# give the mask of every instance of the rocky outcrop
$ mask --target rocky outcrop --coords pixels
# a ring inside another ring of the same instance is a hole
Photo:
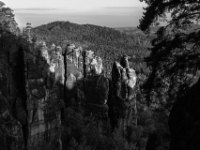
[[[50,74],[49,70],[48,60],[48,54],[44,45],[33,49],[25,45],[20,45],[14,52],[10,53],[8,58],[6,53],[1,52],[2,59],[0,64],[3,64],[0,69],[1,76],[0,85],[1,85],[0,90],[0,101],[6,102],[0,107],[6,107],[1,109],[1,114],[2,118],[1,127],[5,126],[6,134],[7,138],[12,138],[13,140],[10,144],[5,146],[13,147],[21,149],[22,148],[28,149],[41,144],[48,143],[54,139],[55,135],[59,134],[60,122],[60,115],[59,114],[60,110],[57,110],[55,106],[59,101],[59,94],[58,90],[59,84],[55,79],[56,78],[55,74]],[[45,138],[45,140],[40,140]]]
[[[53,45],[49,48],[48,48],[44,42],[32,47],[25,45],[20,46],[11,56],[7,56],[6,53],[0,54],[1,59],[0,68],[0,100],[6,104],[4,104],[5,108],[1,108],[0,121],[11,120],[10,123],[15,124],[10,127],[3,126],[10,129],[11,133],[18,136],[8,135],[14,138],[13,145],[17,146],[20,148],[30,149],[40,145],[52,148],[55,143],[58,150],[62,148],[60,128],[61,127],[62,107],[72,107],[81,106],[86,110],[87,114],[103,119],[105,124],[109,123],[108,118],[110,118],[111,122],[116,119],[121,119],[126,120],[127,124],[131,122],[137,124],[137,118],[130,120],[130,115],[132,115],[132,109],[135,114],[137,113],[135,94],[136,75],[133,69],[129,68],[128,59],[125,55],[119,63],[115,62],[113,67],[112,76],[112,80],[105,77],[103,69],[103,60],[99,57],[94,55],[94,52],[90,50],[85,50],[70,43],[64,51],[61,47]],[[10,61],[14,61],[13,65],[10,65]]]
[[[57,105],[60,101],[60,97],[59,90],[63,80],[59,78],[62,76],[62,66],[59,65],[59,60],[57,60],[55,69],[55,73],[49,72],[49,60],[47,51],[44,46],[38,50],[42,52],[41,57],[40,55],[35,58],[37,56],[28,57],[28,59],[25,55],[27,67],[26,65],[27,74],[25,80],[26,84],[27,94],[27,103],[28,119],[29,137],[28,146],[31,147],[37,146],[41,144],[48,143],[53,140],[57,136],[59,136],[60,121],[60,111]],[[46,140],[38,140],[44,138]],[[53,142],[61,142],[56,140]]]
[[[111,96],[112,96],[110,104],[110,108],[113,113],[112,121],[112,125],[115,126],[118,124],[123,121],[125,124],[124,126],[134,123],[136,127],[137,125],[137,113],[135,85],[136,85],[136,76],[135,71],[131,68],[129,66],[127,55],[123,56],[120,63],[116,62],[115,61],[113,65],[112,76],[112,92]]]

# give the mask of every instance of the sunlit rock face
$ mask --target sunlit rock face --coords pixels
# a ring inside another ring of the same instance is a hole
[[[124,116],[128,119],[127,120],[129,124],[131,119],[130,116],[130,115],[132,112],[132,110],[134,114],[137,115],[137,108],[136,95],[136,91],[135,89],[137,77],[134,69],[130,67],[128,59],[129,59],[129,56],[125,55],[121,58],[121,59],[120,63],[123,68],[123,72],[125,76],[125,78],[124,80],[122,76],[122,95],[125,101],[127,100],[130,103],[127,106],[126,115]],[[133,120],[134,124],[137,125],[137,118],[138,117],[134,116],[136,119]]]
[[[66,82],[66,86],[68,90],[72,90],[74,88],[76,81],[76,76],[75,78],[74,74],[70,73],[67,78]]]
[[[50,57],[49,68],[50,72],[55,73],[57,65],[57,60],[58,58],[56,52],[56,45],[54,44],[53,43],[50,47],[49,52],[48,53]]]
[[[118,83],[119,82],[123,81],[126,85],[132,89],[134,89],[135,85],[136,85],[136,81],[137,77],[134,69],[129,67],[129,64],[128,59],[123,57],[121,60],[121,64],[117,62],[114,62],[113,69],[113,76],[112,74],[114,81],[115,79]]]
[[[53,74],[55,81],[63,85],[64,85],[64,76],[65,72],[64,63],[64,57],[62,55],[62,48],[59,46],[55,46],[54,44],[52,45],[51,46],[51,47],[49,51],[50,57],[51,58],[49,62],[49,71]]]
[[[56,68],[56,64],[52,62],[51,64],[50,62],[50,67],[49,68],[50,72],[55,73]]]
[[[41,49],[41,54],[43,58],[47,61],[48,65],[50,62],[50,58],[48,52],[48,50],[44,48]]]
[[[102,73],[103,69],[103,63],[101,58],[97,56],[93,58],[90,65],[91,65],[91,70],[94,74],[99,75]]]
[[[128,87],[132,88],[133,89],[135,87],[136,83],[137,76],[136,75],[135,70],[131,68],[130,67],[128,60],[130,57],[126,55],[124,55],[121,59],[120,63],[123,68],[126,69],[126,74],[128,81],[127,83]]]
[[[136,78],[137,80],[136,74],[134,69],[130,68],[127,69],[128,82],[128,86],[132,88],[134,88],[136,84]]]

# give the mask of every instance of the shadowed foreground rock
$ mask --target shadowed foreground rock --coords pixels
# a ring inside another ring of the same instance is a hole
[[[50,73],[49,68],[48,62],[46,61],[48,54],[46,53],[44,48],[32,49],[25,45],[19,45],[19,47],[16,47],[16,51],[9,54],[10,56],[6,58],[6,52],[1,52],[1,64],[5,64],[0,67],[1,78],[0,81],[0,102],[4,101],[5,104],[1,105],[3,111],[0,115],[1,125],[9,134],[5,136],[11,139],[8,145],[4,146],[13,149],[29,149],[43,145],[47,146],[45,147],[51,146],[52,142],[60,143],[60,110],[56,107],[59,102],[60,98],[60,94],[58,89],[60,88],[60,83],[56,81],[56,75]]]
[[[173,150],[179,150],[177,149],[184,150],[196,150],[200,149],[200,115],[199,117],[200,111],[200,80],[198,80],[198,82],[190,88],[190,89],[184,97],[179,98],[177,102],[176,101],[171,111],[169,118],[169,127],[171,134],[171,138],[170,149]]]

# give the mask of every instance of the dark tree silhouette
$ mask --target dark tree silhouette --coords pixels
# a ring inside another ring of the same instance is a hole
[[[146,10],[145,11],[138,28],[147,33],[151,30],[151,26],[158,25],[161,21],[165,22],[166,26],[160,27],[156,34],[157,36],[152,42],[152,48],[150,48],[151,54],[146,59],[147,64],[152,68],[152,72],[144,86],[148,94],[148,101],[151,102],[150,93],[153,91],[160,91],[167,90],[171,96],[176,96],[177,92],[181,94],[185,93],[180,91],[185,91],[185,89],[189,84],[192,78],[196,73],[199,68],[200,59],[199,58],[200,53],[199,48],[200,44],[199,40],[200,34],[199,26],[194,24],[200,16],[200,2],[197,0],[184,0],[186,1],[178,0],[139,0],[147,3],[147,7],[143,9]],[[167,15],[171,15],[170,17]]]

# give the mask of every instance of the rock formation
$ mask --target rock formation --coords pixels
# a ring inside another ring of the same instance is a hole
[[[120,63],[115,62],[113,66],[112,77],[112,81],[104,76],[103,67],[103,60],[99,57],[94,55],[94,52],[90,50],[84,50],[80,47],[77,47],[73,44],[69,44],[64,51],[61,47],[52,45],[49,49],[44,42],[43,42],[33,48],[25,45],[20,46],[8,60],[5,53],[0,54],[1,59],[0,66],[0,101],[6,104],[2,105],[9,108],[2,108],[2,112],[0,115],[0,121],[7,119],[12,121],[13,126],[8,130],[12,130],[12,136],[14,140],[13,145],[21,148],[30,149],[37,145],[53,146],[50,144],[57,143],[57,149],[61,149],[62,145],[60,136],[62,136],[60,132],[62,112],[62,102],[64,102],[64,107],[80,105],[86,110],[89,115],[93,115],[99,118],[106,118],[106,124],[109,118],[111,119],[111,123],[115,123],[115,119],[121,119],[125,120],[126,124],[133,123],[137,126],[137,112],[135,94],[136,75],[134,70],[129,67],[127,55],[123,57]],[[15,61],[16,63],[12,66],[8,66],[10,61]],[[136,117],[132,120],[130,118],[131,115]]]
[[[112,96],[110,104],[110,108],[113,112],[113,117],[115,118],[111,118],[114,126],[118,125],[121,126],[123,122],[124,123],[123,128],[127,125],[131,123],[135,124],[136,127],[137,125],[137,117],[136,96],[135,88],[136,82],[136,76],[135,71],[131,68],[129,66],[128,60],[127,56],[123,56],[120,63],[116,62],[115,61],[113,65],[112,76]],[[118,124],[120,123],[121,125]]]

